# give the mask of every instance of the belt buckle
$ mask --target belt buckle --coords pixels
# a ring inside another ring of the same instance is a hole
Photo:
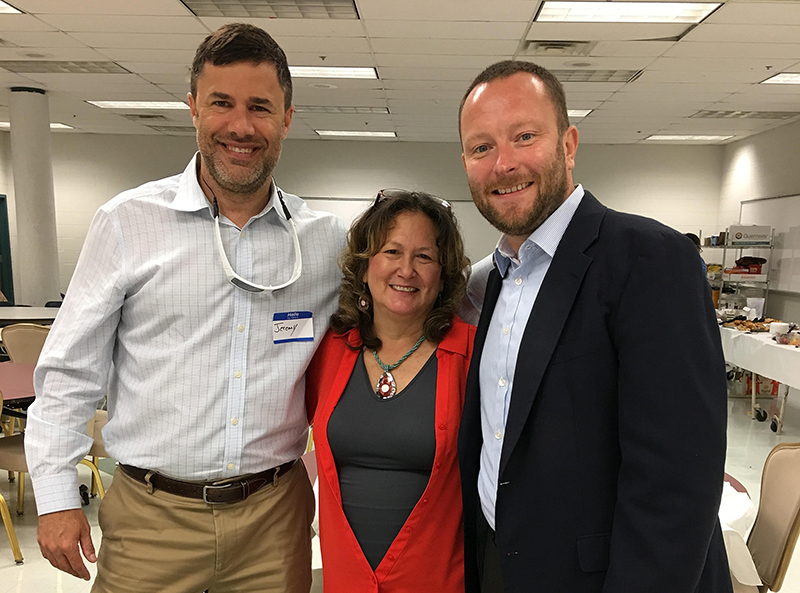
[[[223,489],[228,488],[234,484],[228,483],[230,484],[214,485],[216,484],[204,485],[203,488],[203,501],[207,504],[213,505],[216,504],[226,504],[226,501],[212,501],[208,499],[208,493],[210,489],[219,490]]]

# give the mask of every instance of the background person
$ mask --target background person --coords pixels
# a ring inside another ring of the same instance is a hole
[[[701,244],[700,239],[696,234],[690,233],[685,233],[685,235],[693,244],[696,248],[698,253],[701,254],[702,252],[702,248]],[[707,270],[707,266],[705,261],[701,256],[700,258],[704,274],[705,274]]]
[[[720,593],[732,589],[717,513],[723,484],[727,402],[724,363],[709,287],[696,260],[696,249],[677,232],[651,220],[607,209],[572,179],[578,143],[577,128],[569,125],[563,88],[552,73],[530,62],[508,61],[491,65],[475,79],[462,100],[460,123],[464,165],[473,199],[483,216],[503,233],[495,252],[496,269],[490,274],[476,339],[459,439],[459,455],[464,497],[466,592],[527,593],[532,590],[578,593]],[[680,313],[667,319],[653,312],[672,309],[681,302]]]
[[[314,510],[313,494],[303,466],[294,462],[304,451],[307,433],[303,373],[328,325],[340,279],[334,260],[344,241],[344,226],[333,216],[311,211],[300,198],[280,191],[271,177],[292,119],[292,86],[285,54],[266,32],[250,25],[228,24],[206,38],[197,50],[192,69],[189,99],[199,150],[183,173],[122,193],[97,211],[62,307],[42,353],[35,374],[36,401],[30,408],[26,450],[40,515],[38,536],[43,555],[57,568],[89,580],[78,546],[90,562],[96,557],[79,496],[76,465],[92,444],[84,429],[99,400],[108,392],[109,421],[103,432],[107,451],[121,463],[98,514],[103,535],[93,592],[308,592],[311,579],[310,525]]]
[[[375,202],[351,227],[346,250],[339,259],[344,275],[337,311],[331,319],[331,327],[309,367],[307,393],[309,413],[313,424],[319,477],[320,533],[325,593],[354,593],[379,590],[383,593],[407,593],[412,591],[463,592],[463,541],[460,486],[456,447],[457,433],[474,330],[455,315],[463,298],[469,269],[457,223],[448,203],[421,193],[383,190]]]

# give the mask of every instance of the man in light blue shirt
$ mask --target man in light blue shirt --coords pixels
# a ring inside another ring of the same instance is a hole
[[[489,274],[467,385],[459,442],[465,524],[465,580],[467,593],[527,593],[531,591],[582,593],[716,593],[730,591],[731,583],[717,514],[724,475],[726,407],[724,362],[708,285],[696,260],[696,251],[679,233],[652,220],[609,210],[572,178],[578,144],[578,129],[569,125],[563,88],[551,72],[531,62],[507,61],[492,65],[477,77],[464,96],[459,116],[463,160],[473,200],[484,217],[503,233],[494,254],[495,270]],[[681,315],[667,321],[652,312],[668,310],[674,302],[682,302]]]
[[[99,565],[92,593],[182,593],[192,591],[308,593],[311,582],[310,524],[315,510],[311,486],[299,458],[305,450],[308,431],[304,401],[304,373],[335,309],[340,280],[335,258],[344,244],[344,226],[335,216],[311,211],[299,197],[282,192],[272,175],[292,119],[291,82],[285,54],[267,33],[251,25],[229,24],[207,37],[198,49],[192,69],[190,103],[199,149],[182,174],[125,191],[99,209],[95,216],[62,307],[50,333],[35,373],[36,401],[30,409],[26,449],[40,516],[38,536],[43,555],[56,567],[82,579],[91,578],[81,556]],[[78,494],[76,465],[93,444],[85,425],[106,392],[110,419],[103,431],[106,449],[120,464],[99,513],[103,539],[97,556]]]

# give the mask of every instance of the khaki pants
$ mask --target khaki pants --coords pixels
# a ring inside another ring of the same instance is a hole
[[[98,556],[98,570],[92,593],[203,593],[234,593],[243,592],[308,593],[311,585],[311,540],[310,528],[314,512],[313,492],[303,464],[299,462],[276,483],[265,486],[240,503],[209,505],[200,500],[185,498],[158,491],[148,493],[148,488],[117,469],[113,483],[99,509],[99,521],[103,536]]]

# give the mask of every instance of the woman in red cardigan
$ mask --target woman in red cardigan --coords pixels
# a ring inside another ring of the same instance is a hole
[[[314,431],[319,479],[320,535],[325,593],[404,593],[413,592],[460,593],[464,591],[462,509],[457,453],[457,436],[475,328],[455,316],[463,297],[470,269],[458,226],[448,202],[423,193],[384,189],[370,208],[351,227],[346,248],[339,260],[344,274],[338,308],[307,373],[307,404]]]

